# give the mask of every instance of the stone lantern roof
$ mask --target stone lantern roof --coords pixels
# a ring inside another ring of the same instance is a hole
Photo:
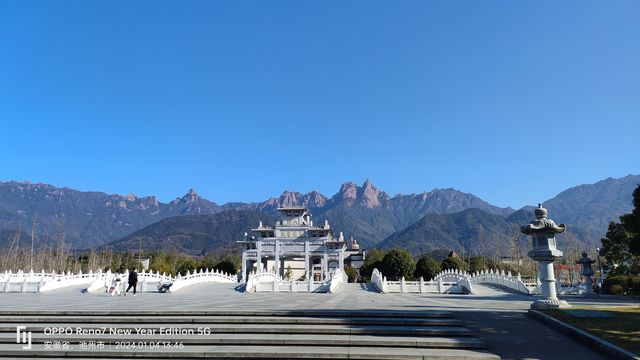
[[[538,204],[538,208],[535,209],[535,213],[536,219],[532,220],[529,224],[521,227],[521,232],[527,235],[542,234],[542,233],[555,234],[563,233],[566,229],[566,225],[562,224],[556,225],[554,221],[548,218],[548,213],[547,209],[543,208],[542,204]]]

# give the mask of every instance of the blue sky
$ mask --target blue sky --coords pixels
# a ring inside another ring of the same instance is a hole
[[[114,2],[84,1],[4,1],[0,3],[0,122],[2,130],[0,180],[29,180],[84,190],[155,195],[165,202],[193,188],[211,201],[260,201],[287,190],[335,193],[342,182],[368,179],[391,195],[451,187],[475,194],[496,205],[518,207],[544,200],[571,186],[640,172],[640,2],[636,1],[208,1],[156,1]]]

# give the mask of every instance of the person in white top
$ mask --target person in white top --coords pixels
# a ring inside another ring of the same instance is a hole
[[[110,286],[107,291],[111,296],[120,296],[122,293],[122,280],[120,276],[116,275]]]

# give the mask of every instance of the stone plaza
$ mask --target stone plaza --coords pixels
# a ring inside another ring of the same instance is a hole
[[[379,293],[366,284],[346,284],[338,293],[247,293],[239,291],[234,284],[202,284],[187,288],[176,294],[144,293],[137,297],[113,297],[106,294],[85,294],[76,289],[65,289],[43,294],[13,293],[0,295],[1,340],[0,357],[92,357],[125,358],[135,357],[154,358],[194,358],[211,357],[234,358],[278,358],[447,359],[601,359],[607,357],[526,315],[533,297],[503,291],[487,286],[477,285],[475,295],[435,294]],[[151,336],[140,334],[122,335],[116,334],[78,335],[75,328],[159,329],[163,326],[177,330],[194,329],[192,334],[155,334]],[[143,343],[151,341],[184,342],[184,348],[163,349],[153,348],[118,349],[114,345],[119,342]],[[23,325],[33,333],[32,350],[23,350],[16,342],[16,325]],[[629,305],[624,302],[573,297],[572,304]],[[81,341],[105,342],[106,349],[77,349]],[[69,343],[69,349],[45,349],[45,342]],[[47,328],[72,328],[71,333],[44,334]],[[196,329],[205,327],[209,333],[198,334]]]

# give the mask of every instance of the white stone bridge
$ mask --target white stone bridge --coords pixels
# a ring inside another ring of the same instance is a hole
[[[389,281],[379,270],[374,269],[371,279],[372,286],[381,293],[401,293],[474,294],[474,285],[488,285],[527,295],[538,293],[538,283],[525,283],[519,275],[514,276],[509,272],[493,270],[470,273],[458,270],[445,270],[429,281],[425,281],[421,278],[417,281],[408,281],[402,278],[398,281]],[[114,284],[120,284],[123,292],[127,285],[128,273],[113,273],[109,271],[103,272],[99,270],[86,273],[66,273],[22,271],[0,273],[0,292],[38,292],[42,293],[65,288],[77,288],[92,293],[104,291]],[[338,291],[347,280],[344,271],[337,270],[332,273],[331,278],[325,281],[315,281],[311,279],[303,281],[285,280],[270,272],[259,272],[249,274],[245,288],[247,292],[326,292],[330,293]],[[209,269],[190,272],[183,276],[179,274],[175,277],[160,272],[146,271],[139,272],[137,292],[155,292],[167,290],[172,293],[180,292],[184,288],[199,284],[216,283],[237,283],[237,277],[215,270]],[[121,281],[115,282],[118,277]]]
[[[474,294],[474,285],[486,285],[498,287],[514,292],[527,295],[538,294],[538,284],[534,283],[524,283],[520,275],[514,276],[509,272],[499,271],[496,270],[482,271],[478,273],[469,273],[459,270],[446,270],[440,273],[433,279],[429,281],[425,281],[421,278],[417,281],[406,281],[404,277],[397,281],[389,281],[378,269],[374,269],[371,279],[372,283],[379,292],[384,293],[437,293],[442,294],[446,293],[469,294]]]
[[[121,292],[126,289],[129,273],[113,273],[109,270],[105,272],[100,271],[84,273],[80,272],[74,274],[70,272],[63,273],[47,272],[43,271],[37,273],[32,271],[27,272],[21,271],[16,272],[8,271],[0,274],[0,293],[19,292],[43,293],[66,288],[76,288],[80,290],[85,290],[90,293],[103,292],[114,284],[121,287]],[[237,283],[236,277],[213,269],[201,270],[190,272],[183,276],[179,274],[175,277],[162,273],[151,271],[143,271],[138,273],[137,292],[157,292],[164,288],[172,292],[176,292],[186,287],[206,283]],[[115,282],[116,278],[122,281]]]

